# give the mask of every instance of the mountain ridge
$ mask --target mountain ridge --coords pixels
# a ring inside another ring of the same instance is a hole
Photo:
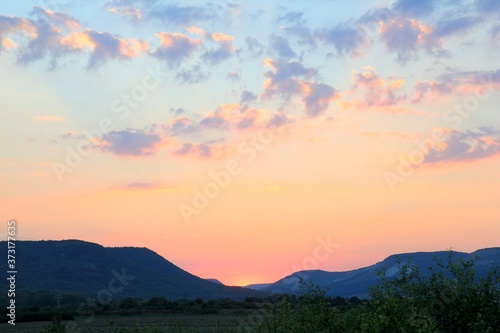
[[[304,270],[293,273],[259,290],[275,293],[284,293],[295,294],[299,293],[299,281],[311,282],[327,290],[327,295],[349,297],[355,296],[363,298],[368,297],[369,290],[369,286],[375,285],[379,281],[378,272],[384,269],[388,278],[394,276],[399,272],[398,263],[405,264],[411,257],[411,263],[417,266],[421,275],[428,276],[431,274],[429,267],[439,268],[436,263],[435,258],[445,263],[450,255],[453,262],[460,260],[471,260],[478,257],[474,267],[478,276],[485,276],[493,264],[500,266],[500,247],[488,248],[480,249],[470,253],[453,251],[441,251],[427,252],[419,251],[415,252],[390,255],[383,260],[371,265],[353,270],[334,272],[322,270]]]
[[[377,273],[384,269],[388,277],[395,276],[398,272],[398,262],[404,263],[410,258],[424,276],[430,275],[429,266],[436,266],[435,257],[444,262],[451,256],[454,261],[461,259],[468,260],[479,257],[474,266],[480,277],[490,269],[492,264],[500,265],[500,247],[484,248],[470,253],[453,251],[415,252],[390,255],[383,260],[368,266],[346,271],[307,270],[295,272],[273,283],[260,283],[242,287],[225,286],[215,279],[204,279],[185,271],[154,251],[144,247],[105,247],[99,244],[75,239],[66,240],[16,241],[17,286],[21,289],[44,290],[90,294],[120,290],[111,297],[144,297],[163,296],[170,299],[189,298],[222,298],[241,299],[252,296],[264,296],[276,292],[297,294],[299,290],[299,279],[305,279],[327,290],[327,295],[349,297],[368,297],[369,286],[376,284],[379,279]],[[7,261],[0,261],[0,269],[7,271]],[[7,248],[7,241],[0,241],[0,247]],[[115,288],[113,283],[122,282],[121,288]],[[0,280],[0,285],[5,286],[7,282]]]
[[[198,298],[220,298],[243,299],[249,296],[261,296],[259,292],[239,287],[230,287],[216,284],[194,275],[182,269],[150,249],[143,247],[105,247],[95,243],[72,239],[57,241],[50,240],[36,241],[16,241],[17,289],[45,290],[90,294],[106,293],[118,298],[127,297],[141,297],[164,296],[170,299],[186,298],[191,299]],[[6,261],[0,263],[0,269],[7,270]],[[7,242],[2,241],[0,247],[7,249]],[[0,285],[5,285],[7,281],[2,281]]]

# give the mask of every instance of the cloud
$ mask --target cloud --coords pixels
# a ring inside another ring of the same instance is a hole
[[[463,71],[448,73],[437,77],[436,80],[430,81],[419,81],[415,83],[415,93],[412,102],[416,104],[429,97],[436,98],[453,93],[484,93],[480,92],[484,89],[492,90],[495,89],[500,89],[500,69],[495,71]]]
[[[227,78],[232,81],[237,81],[241,80],[241,74],[240,70],[235,70],[230,72],[226,75],[226,79]]]
[[[31,13],[37,20],[32,22],[33,34],[27,45],[19,51],[18,58],[18,63],[25,64],[42,59],[46,56],[50,56],[50,62],[51,68],[54,68],[58,59],[63,55],[82,52],[89,49],[91,53],[87,67],[89,69],[95,68],[109,59],[119,59],[123,60],[135,57],[149,48],[149,44],[141,40],[135,39],[123,39],[105,32],[99,32],[88,29],[81,31],[76,31],[81,28],[79,21],[65,14],[49,11],[39,7],[35,7]],[[65,30],[68,34],[64,34]]]
[[[200,127],[205,128],[224,128],[226,125],[226,120],[222,115],[218,114],[214,114],[207,117],[202,119],[202,120],[199,124]]]
[[[27,64],[42,59],[49,54],[50,58],[50,68],[55,68],[57,63],[57,59],[63,55],[70,53],[77,52],[77,50],[68,45],[66,45],[62,42],[63,38],[59,29],[49,24],[44,24],[44,25],[36,27],[35,37],[29,41],[27,45],[20,49],[17,56],[17,62],[20,64]]]
[[[201,56],[204,60],[214,65],[219,63],[231,57],[234,50],[232,43],[235,37],[219,32],[208,35],[208,39],[215,42],[219,45],[217,48],[208,50]]]
[[[358,23],[364,25],[368,25],[375,24],[379,26],[380,22],[384,22],[388,21],[393,18],[396,17],[396,13],[395,13],[388,8],[383,7],[385,8],[378,8],[372,9],[367,12],[363,15],[357,20]]]
[[[448,130],[444,142],[436,145],[429,150],[425,156],[424,163],[431,164],[457,162],[472,161],[482,159],[500,154],[500,131],[492,128],[483,127],[475,131]]]
[[[426,81],[419,81],[415,83],[415,92],[414,97],[411,102],[414,103],[420,103],[429,93],[436,98],[440,97],[443,95],[451,93],[453,88],[450,82]]]
[[[125,18],[128,19],[134,23],[136,23],[142,20],[142,14],[140,10],[136,8],[129,7],[125,7],[123,8],[109,8],[108,11],[117,15]]]
[[[254,101],[258,99],[258,95],[252,92],[247,90],[243,90],[241,96],[240,102],[243,104],[249,103]]]
[[[284,60],[289,60],[292,58],[296,57],[297,55],[290,46],[288,42],[289,41],[284,38],[273,34],[270,36],[269,49],[272,54],[277,55],[279,59]]]
[[[305,15],[301,12],[291,11],[277,19],[279,23],[284,23],[286,25],[279,27],[288,34],[297,38],[299,43],[303,45],[308,45],[313,48],[316,48],[317,46],[316,36],[314,36],[312,30],[305,26],[306,22],[303,16]]]
[[[187,111],[185,110],[187,109],[181,108],[170,108],[169,111],[170,112],[176,115],[177,116]]]
[[[198,124],[198,129],[232,129],[237,131],[254,129],[263,127],[265,122],[265,117],[266,111],[262,109],[252,108],[242,104],[233,103],[235,104],[221,104],[216,110],[205,115],[203,118]]]
[[[353,90],[359,90],[361,87],[365,92],[364,97],[357,101],[358,105],[365,107],[376,106],[392,106],[398,104],[400,101],[405,100],[406,96],[401,91],[405,83],[404,79],[400,78],[390,78],[387,80],[383,79],[376,71],[373,67],[365,66],[363,72],[353,71],[352,74],[352,80],[354,84]]]
[[[496,0],[476,0],[475,3],[476,8],[479,13],[488,15],[489,14],[500,13],[500,2]]]
[[[148,7],[147,15],[149,18],[158,19],[167,24],[173,24],[181,26],[183,25],[188,26],[200,21],[209,21],[216,18],[216,14],[211,8],[203,6],[181,6],[174,4],[165,5],[159,1],[154,1],[151,6],[148,2],[147,9]]]
[[[294,78],[301,77],[306,79],[310,79],[318,74],[316,69],[307,68],[298,61],[291,61],[287,62],[283,61],[276,61],[268,58],[263,61],[265,65],[271,68],[271,70],[264,73],[266,80],[264,84],[264,90],[263,97],[271,97],[275,95],[278,95],[288,99],[293,95],[301,92],[301,84]]]
[[[305,14],[302,12],[295,11],[291,11],[289,12],[288,12],[284,15],[278,18],[278,22],[285,22],[285,23],[297,25],[298,24],[303,24],[304,22],[303,15]]]
[[[480,87],[488,86],[492,89],[500,89],[500,69],[496,70],[488,71],[464,71],[445,74],[438,77],[438,80],[443,81],[449,82],[459,89],[463,91],[469,91],[472,89],[476,89]]]
[[[305,110],[307,115],[311,117],[315,117],[326,111],[331,101],[339,97],[339,92],[334,88],[328,85],[322,83],[318,83],[306,82],[301,81],[301,85],[304,96],[303,101],[305,105]]]
[[[336,55],[358,55],[362,53],[361,51],[363,48],[368,46],[369,40],[364,30],[361,26],[354,28],[344,24],[345,25],[340,25],[330,29],[319,30],[313,34],[320,40],[327,44],[333,45],[336,51]]]
[[[37,116],[36,119],[39,120],[43,121],[58,122],[64,122],[65,120],[65,118],[60,116],[50,115],[45,115],[43,116]]]
[[[3,41],[0,45],[0,51],[8,47],[14,47],[15,43],[6,37],[7,34],[21,34],[29,40],[17,49],[17,63],[25,65],[49,57],[50,68],[55,68],[58,60],[62,56],[90,51],[90,57],[87,65],[87,69],[95,68],[109,59],[118,59],[123,60],[135,57],[147,50],[149,46],[147,42],[137,39],[123,39],[105,32],[99,32],[89,29],[78,31],[81,27],[79,22],[68,15],[47,10],[36,6],[31,13],[35,20],[20,18],[0,16],[0,37]]]
[[[473,27],[477,25],[482,21],[479,17],[473,16],[465,16],[456,18],[448,19],[443,19],[438,21],[432,34],[437,38],[446,37],[456,34],[460,34],[461,36]]]
[[[131,183],[127,183],[129,184],[111,186],[112,189],[125,190],[149,190],[160,189],[171,188],[174,186],[170,186],[159,182],[135,182]]]
[[[186,26],[190,26],[198,22],[205,21],[209,21],[217,17],[215,10],[209,5],[186,5],[186,6],[173,3],[166,3],[162,0],[150,0],[146,1],[138,0],[111,0],[106,2],[105,6],[109,8],[118,7],[140,7],[143,14],[144,19],[149,20],[158,20],[167,25]]]
[[[179,64],[183,60],[191,55],[199,46],[203,42],[200,40],[194,40],[183,34],[179,33],[160,32],[155,35],[161,40],[161,45],[153,51],[151,53],[152,56],[162,60],[169,61],[172,65]]]
[[[89,29],[82,30],[80,22],[69,15],[52,11],[39,7],[34,7],[30,14],[33,19],[0,16],[0,51],[6,48],[18,47],[16,43],[6,37],[7,34],[21,35],[27,39],[27,43],[21,43],[16,54],[18,63],[24,65],[49,57],[49,68],[55,68],[59,59],[63,56],[90,52],[90,57],[86,69],[93,69],[110,59],[126,60],[138,56],[149,48],[149,44],[139,39],[124,39],[106,32],[100,32]]]
[[[210,73],[208,72],[204,72],[201,67],[200,65],[195,65],[188,69],[183,69],[176,73],[176,79],[182,84],[195,84],[203,82],[209,79],[210,77]]]
[[[60,27],[64,27],[69,30],[77,30],[81,28],[80,22],[74,18],[66,14],[62,13],[55,12],[50,10],[46,10],[41,7],[34,7],[31,13],[32,17],[33,16],[37,19],[39,23],[46,23],[50,22]]]
[[[418,54],[421,49],[425,50],[429,53],[434,55],[443,56],[447,55],[446,51],[442,50],[441,46],[442,42],[442,38],[434,34],[431,26],[422,23],[415,19],[396,18],[385,22],[383,21],[379,22],[379,28],[381,39],[384,43],[387,49],[397,55],[396,60],[400,65],[406,65],[409,61],[418,59]]]
[[[228,147],[224,145],[215,145],[214,142],[204,143],[191,143],[183,143],[180,148],[173,152],[174,155],[183,156],[190,156],[199,158],[204,159],[218,159],[222,158],[226,156]]]
[[[156,152],[162,142],[162,138],[158,135],[153,133],[147,133],[143,130],[139,130],[125,129],[127,130],[114,131],[104,134],[99,141],[99,145],[103,151],[110,152],[117,155],[126,156],[145,156],[150,155]]]
[[[170,134],[174,136],[177,135],[190,133],[196,130],[196,127],[190,119],[186,117],[179,117],[170,120],[167,125],[167,129],[169,133]]]
[[[398,0],[393,4],[392,9],[397,12],[406,16],[411,17],[419,17],[431,15],[434,10],[437,1],[433,0]]]
[[[319,41],[324,45],[332,45],[335,49],[335,54],[330,53],[326,55],[347,56],[362,54],[361,50],[369,45],[369,39],[365,31],[361,25],[354,26],[349,22],[341,23],[332,27],[317,29],[312,29],[306,26],[306,23],[301,12],[289,12],[277,20],[289,24],[281,27],[286,33],[297,38],[299,44],[308,45],[313,49],[317,48]]]
[[[87,30],[79,36],[86,36],[90,42],[90,43],[85,46],[89,46],[94,49],[89,60],[87,68],[92,69],[102,64],[108,59],[121,59],[123,60],[137,57],[138,56],[149,48],[149,44],[147,42],[137,39],[121,39],[116,36],[110,34],[110,33]],[[77,44],[76,46],[78,49],[78,36],[76,40]]]
[[[204,29],[194,26],[188,26],[190,27],[185,27],[185,28],[189,33],[200,36],[205,37],[207,33],[204,30]]]
[[[275,113],[267,123],[266,126],[268,128],[278,128],[283,127],[294,122],[294,121],[290,116],[283,112],[277,112],[279,113]]]
[[[313,117],[319,115],[327,109],[331,101],[338,97],[338,91],[334,88],[326,84],[306,81],[317,75],[316,69],[307,68],[297,61],[292,61],[286,62],[269,59],[264,59],[264,63],[273,70],[264,73],[266,80],[264,84],[264,92],[261,97],[268,98],[277,95],[283,97],[285,101],[289,100],[292,96],[296,95],[303,96],[302,100],[305,105],[305,111],[308,116]],[[304,78],[304,80],[297,78],[299,77]]]
[[[212,112],[207,115],[199,122],[198,126],[202,128],[224,128],[228,126],[230,119],[230,111],[236,108],[240,108],[240,105],[224,105],[216,110],[217,111]]]
[[[260,57],[264,52],[266,48],[265,47],[262,43],[260,43],[258,39],[253,37],[246,37],[245,39],[245,43],[247,46],[247,52],[254,58]]]

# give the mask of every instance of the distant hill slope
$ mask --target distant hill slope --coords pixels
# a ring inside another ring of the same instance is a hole
[[[209,279],[204,279],[213,283],[215,283],[220,285],[224,285],[222,282],[217,279],[207,278]]]
[[[228,287],[211,282],[193,275],[176,266],[156,253],[146,248],[125,247],[115,248],[107,248],[97,244],[76,240],[66,240],[62,241],[16,241],[17,289],[48,290],[66,292],[91,294],[95,295],[101,291],[103,297],[110,294],[117,298],[129,296],[148,298],[154,296],[163,296],[170,299],[185,298],[221,298],[242,299],[248,296],[262,296],[258,292],[239,287]],[[7,272],[6,260],[1,260],[0,265],[0,270]],[[7,254],[7,242],[0,242],[0,248]],[[0,286],[6,286],[7,279],[0,279]]]
[[[272,284],[270,283],[261,283],[259,284],[251,284],[244,287],[246,288],[256,290],[261,290],[270,286]]]
[[[311,281],[315,284],[327,290],[327,294],[331,296],[337,296],[350,297],[355,296],[364,298],[368,296],[369,286],[376,285],[379,280],[377,273],[385,268],[387,277],[398,274],[398,261],[405,264],[411,257],[411,262],[418,267],[421,274],[425,276],[430,276],[429,266],[437,267],[436,262],[433,258],[439,258],[443,263],[447,262],[449,251],[442,251],[440,252],[423,252],[393,255],[378,263],[371,266],[350,271],[340,272],[330,272],[318,270],[311,270],[296,272],[260,290],[271,292],[291,293],[299,293],[299,286],[298,282],[301,277],[306,281]],[[476,251],[470,254],[461,252],[452,252],[452,257],[454,262],[460,259],[468,259],[478,258],[475,265],[475,270],[478,276],[485,276],[493,264],[500,266],[500,248],[490,248]]]

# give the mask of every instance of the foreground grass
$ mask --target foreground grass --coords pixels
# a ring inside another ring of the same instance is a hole
[[[247,332],[246,327],[249,319],[255,320],[259,314],[250,312],[243,314],[235,314],[228,311],[227,313],[204,315],[185,315],[181,314],[169,315],[98,316],[90,322],[87,322],[88,318],[84,317],[78,317],[73,321],[60,321],[56,320],[51,323],[43,322],[19,323],[13,328],[7,324],[0,324],[0,332],[39,333],[43,332],[58,333],[139,333],[190,333],[225,332],[229,333],[236,332]]]

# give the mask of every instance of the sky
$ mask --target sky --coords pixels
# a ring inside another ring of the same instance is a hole
[[[0,211],[5,224],[11,218],[17,220],[19,240],[80,239],[108,246],[146,246],[187,271],[204,278],[216,278],[228,285],[273,282],[297,270],[310,269],[341,271],[371,265],[394,253],[446,250],[468,251],[500,245],[500,114],[500,2],[495,0],[443,1],[422,0],[370,1],[162,1],[158,0],[58,1],[8,1],[0,3],[0,171]]]

